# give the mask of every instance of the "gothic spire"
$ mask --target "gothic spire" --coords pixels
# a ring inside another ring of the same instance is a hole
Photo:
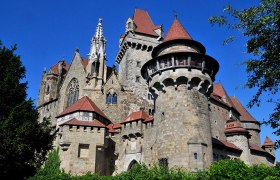
[[[91,60],[95,59],[99,56],[101,55],[105,55],[105,42],[106,42],[105,38],[103,34],[102,19],[103,18],[99,18],[95,33],[91,40],[91,46],[89,55],[89,59]]]

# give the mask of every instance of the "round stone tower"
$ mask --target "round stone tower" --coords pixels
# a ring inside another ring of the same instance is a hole
[[[163,42],[153,49],[152,55],[152,59],[145,63],[141,70],[141,74],[148,83],[150,92],[154,95],[155,105],[154,123],[157,135],[156,139],[157,145],[158,163],[165,166],[172,167],[176,166],[188,168],[190,170],[203,169],[212,163],[212,146],[210,120],[208,104],[208,98],[212,90],[212,83],[219,68],[218,62],[213,58],[205,54],[205,47],[200,43],[192,39],[188,33],[177,19],[175,19]]]

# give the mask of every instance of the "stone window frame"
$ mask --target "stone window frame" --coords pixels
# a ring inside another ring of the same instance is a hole
[[[198,161],[199,160],[198,153],[196,152],[192,155],[194,155],[194,160]]]
[[[106,96],[106,104],[109,105],[116,105],[118,101],[118,94],[115,92],[108,92]]]
[[[80,158],[85,159],[89,157],[89,150],[90,144],[79,144],[78,149],[78,158]],[[82,154],[82,150],[87,150],[87,156],[85,156]]]
[[[71,106],[74,102],[78,100],[79,96],[79,83],[77,79],[76,78],[72,78],[68,85],[66,92],[67,101],[66,102],[66,107],[67,107]]]

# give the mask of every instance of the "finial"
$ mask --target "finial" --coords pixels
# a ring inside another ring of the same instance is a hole
[[[79,48],[77,48],[76,47],[75,52],[79,53]]]
[[[46,67],[44,67],[44,71],[42,72],[46,72]]]
[[[176,19],[178,19],[177,13],[174,9],[173,11],[174,17]]]
[[[98,21],[98,23],[102,23],[102,18],[100,17]]]

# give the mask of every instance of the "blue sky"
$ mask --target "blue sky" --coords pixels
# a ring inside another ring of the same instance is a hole
[[[244,65],[240,64],[250,56],[245,53],[245,38],[237,32],[232,32],[224,28],[212,27],[208,21],[208,18],[213,15],[220,15],[225,7],[229,2],[235,7],[239,9],[247,8],[254,5],[258,5],[259,1],[255,0],[239,1],[211,0],[177,0],[171,1],[133,0],[97,0],[93,1],[89,0],[50,0],[46,1],[30,0],[2,0],[0,15],[1,19],[0,30],[0,39],[5,46],[10,46],[16,43],[18,46],[17,54],[19,54],[27,70],[26,79],[29,85],[28,92],[28,96],[37,101],[40,81],[44,67],[49,68],[59,60],[65,58],[69,64],[73,57],[76,47],[80,49],[80,53],[84,58],[88,54],[90,46],[90,40],[95,31],[99,16],[103,18],[103,23],[104,33],[107,40],[107,53],[108,65],[113,65],[119,44],[119,36],[124,33],[126,19],[132,16],[135,8],[144,9],[148,11],[155,25],[163,24],[166,34],[174,18],[173,11],[176,11],[179,20],[194,39],[202,43],[206,48],[207,54],[217,59],[220,64],[220,69],[216,77],[216,82],[221,82],[230,96],[236,95],[245,106],[257,90],[243,88],[247,77]],[[268,118],[273,109],[272,105],[267,103],[262,103],[260,107],[255,107],[248,110],[257,120],[261,121]],[[273,135],[270,127],[262,126],[261,141],[263,142],[266,135],[269,135],[273,141],[280,138]],[[238,40],[226,46],[221,45],[226,36],[234,34]],[[278,161],[280,161],[280,153],[277,149],[276,156]]]

